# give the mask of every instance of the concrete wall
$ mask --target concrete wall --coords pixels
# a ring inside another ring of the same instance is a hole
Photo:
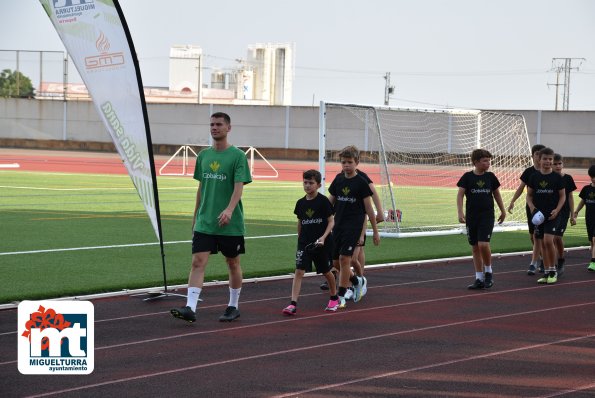
[[[242,106],[183,104],[149,104],[148,108],[152,139],[154,144],[177,146],[186,145],[209,145],[209,116],[212,112],[221,111],[229,113],[232,118],[232,131],[230,139],[236,146],[253,146],[257,148],[272,148],[314,150],[318,148],[318,107],[252,106]],[[110,138],[99,118],[92,103],[87,101],[70,101],[66,103],[59,101],[0,98],[0,144],[7,146],[18,146],[19,140],[43,140],[110,143]],[[593,161],[595,156],[595,111],[574,111],[566,112],[523,110],[502,111],[522,114],[525,118],[531,145],[540,143],[553,148],[567,158],[585,158],[586,162]],[[351,130],[346,133],[344,143],[352,143],[364,149],[364,138],[359,131]]]

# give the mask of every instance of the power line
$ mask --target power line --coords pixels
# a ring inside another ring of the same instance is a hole
[[[556,87],[555,110],[558,111],[559,87],[563,87],[562,111],[569,111],[570,87],[570,75],[572,70],[578,71],[580,65],[587,59],[583,58],[552,58],[552,66],[551,70],[556,72],[556,84],[548,84]],[[560,83],[560,75],[563,71],[564,73],[563,83]],[[572,67],[572,61],[579,61],[578,66]]]

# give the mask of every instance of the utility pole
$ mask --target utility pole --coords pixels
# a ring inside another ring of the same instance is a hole
[[[563,85],[563,90],[562,111],[569,111],[570,85],[570,76],[571,70],[579,71],[579,66],[587,59],[583,58],[552,58],[552,66],[551,70],[556,72],[556,84],[550,84],[556,86],[556,91],[555,110],[558,111],[558,100],[559,96],[558,87]],[[564,82],[559,84],[559,78],[562,71],[564,72]],[[572,67],[572,61],[579,61],[579,65],[575,67]]]
[[[385,81],[385,90],[384,101],[384,105],[387,106],[389,105],[390,95],[394,94],[394,86],[391,86],[390,81],[390,72],[387,72],[384,77]]]

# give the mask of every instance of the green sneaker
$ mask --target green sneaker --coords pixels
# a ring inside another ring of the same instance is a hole
[[[537,283],[540,284],[547,284],[548,282],[548,276],[545,276],[537,280]]]
[[[555,272],[550,272],[548,276],[547,277],[547,284],[555,284],[557,281],[557,273]]]
[[[588,271],[595,272],[595,262],[590,262],[590,263],[587,269]]]

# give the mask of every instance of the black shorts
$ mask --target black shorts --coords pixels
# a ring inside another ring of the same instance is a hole
[[[348,256],[352,256],[361,235],[362,230],[360,229],[352,228],[348,229],[342,228],[339,230],[334,229],[333,232],[334,241],[333,242],[333,254],[332,258],[335,260],[339,259],[339,255]]]
[[[491,218],[488,214],[488,216],[480,216],[476,218],[467,219],[466,225],[467,237],[469,244],[473,246],[480,242],[490,242],[491,237],[493,230],[495,218],[492,214]]]
[[[595,236],[595,222],[587,222],[587,224],[586,225],[588,238],[590,243],[592,243]]]
[[[307,252],[304,248],[305,245],[298,245],[296,252],[296,269],[303,270],[306,272],[312,272],[312,262],[315,265],[317,274],[324,274],[330,271],[332,267],[331,248],[325,245],[320,252],[314,254]],[[328,243],[331,244],[330,239],[327,239]]]
[[[216,255],[220,251],[226,258],[234,258],[241,254],[245,253],[244,236],[236,236],[214,235],[206,234],[194,231],[192,242],[192,253],[209,252]]]
[[[570,211],[568,210],[564,210],[564,209],[560,212],[559,217],[560,219],[558,227],[555,232],[554,235],[562,237],[567,227],[568,222],[570,217]]]
[[[546,219],[541,225],[535,227],[534,234],[535,239],[543,239],[545,234],[552,235],[556,235],[560,221],[561,217],[559,213],[555,219],[551,220]]]

